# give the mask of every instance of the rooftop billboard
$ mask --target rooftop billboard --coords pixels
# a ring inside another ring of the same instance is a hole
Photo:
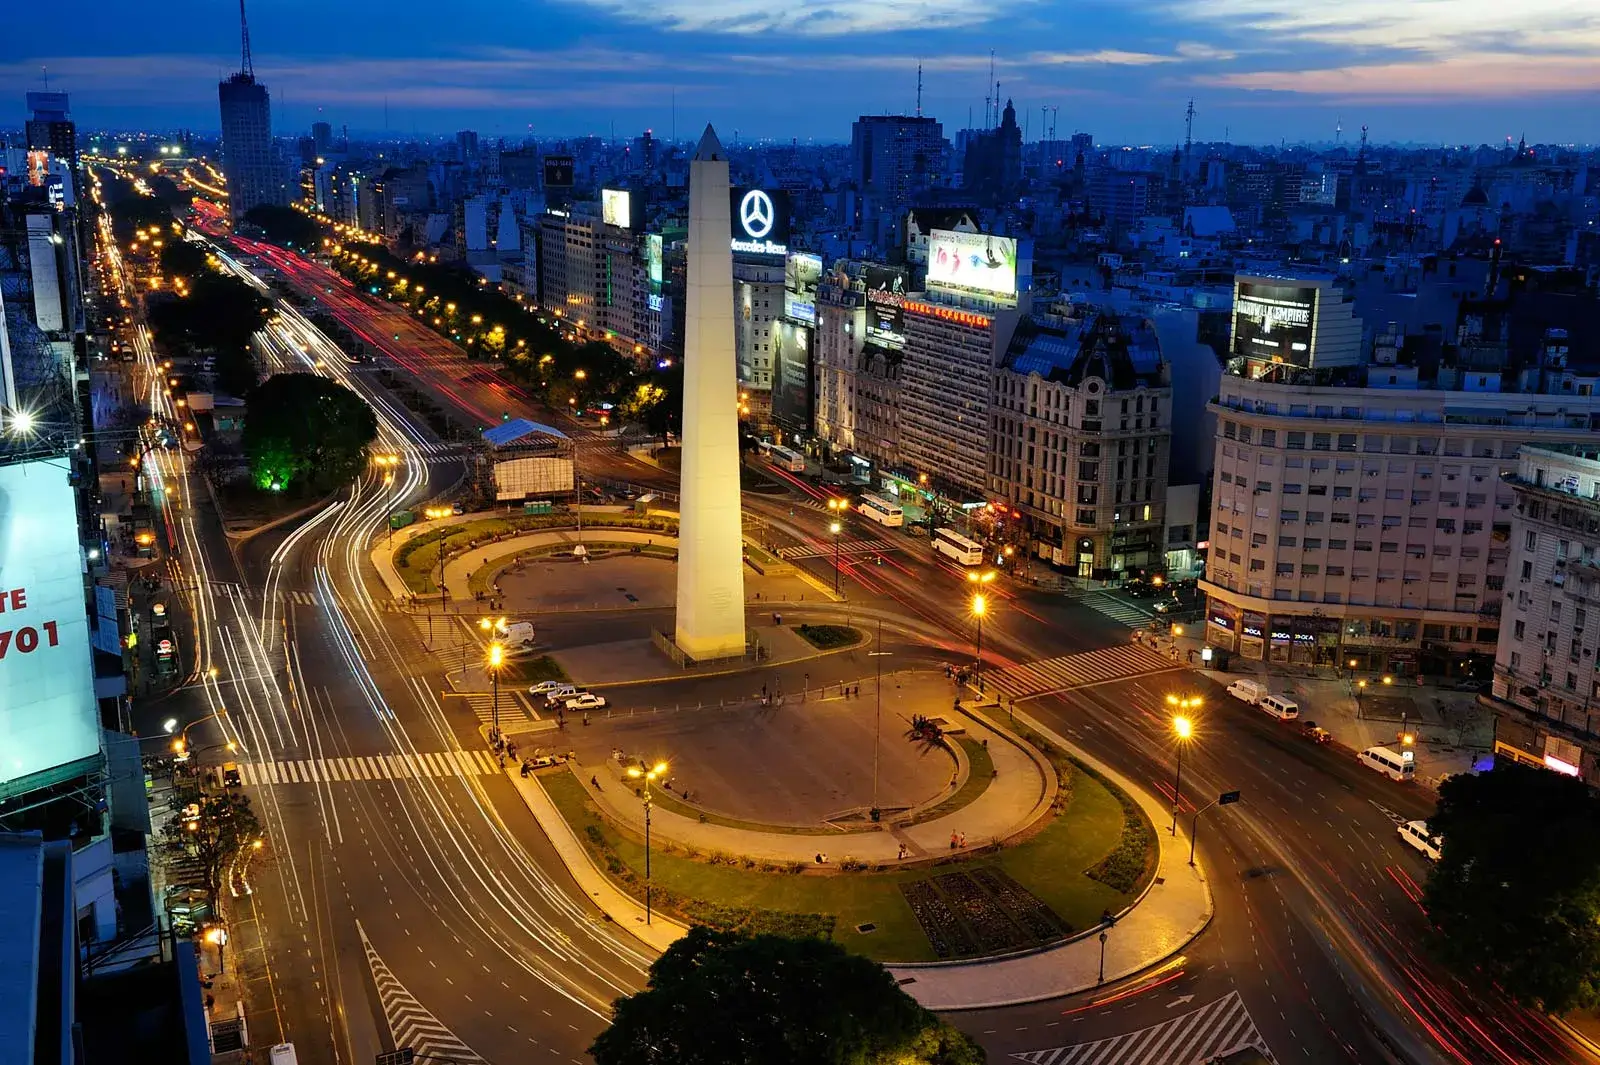
[[[61,460],[41,460],[0,467],[0,785],[93,756],[99,751],[99,722],[94,690],[82,562],[75,533],[78,527],[74,494]]]
[[[1306,367],[1311,365],[1317,294],[1317,287],[1290,283],[1273,284],[1239,280],[1236,285],[1233,319],[1233,353],[1248,359]]]
[[[751,255],[784,256],[788,251],[790,206],[787,191],[737,188],[730,189],[731,245],[733,252]]]
[[[631,193],[627,190],[601,189],[602,219],[604,224],[626,229],[631,227]]]
[[[1017,241],[1013,238],[945,230],[931,230],[929,240],[927,283],[930,288],[939,288],[1011,299],[1017,296]]]

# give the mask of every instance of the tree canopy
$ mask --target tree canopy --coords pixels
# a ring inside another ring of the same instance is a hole
[[[261,837],[261,827],[247,797],[233,790],[205,791],[194,777],[176,779],[175,806],[180,809],[191,807],[194,815],[186,819],[173,819],[165,825],[163,844],[170,855],[191,857],[198,865],[212,913],[218,913],[218,902],[227,868],[242,853]]]
[[[207,252],[199,245],[181,239],[166,242],[160,252],[160,264],[164,273],[193,281],[212,270]]]
[[[286,206],[263,204],[249,208],[244,217],[244,221],[260,227],[270,241],[308,250],[318,245],[322,231],[315,221],[301,212]]]
[[[722,932],[696,927],[653,963],[647,989],[617,1001],[612,1024],[589,1049],[598,1065],[890,1065],[982,1065],[984,1053],[971,1039],[929,1013],[906,994],[880,964],[847,952],[829,940]]]
[[[1429,820],[1429,831],[1442,839],[1441,855],[1425,888],[1425,907],[1438,934],[1437,947],[1444,959],[1470,983],[1496,985],[1526,1005],[1557,1012],[1600,1004],[1600,799],[1580,780],[1543,769],[1504,764],[1484,774],[1452,776],[1441,788],[1438,809]]]
[[[376,415],[360,396],[339,384],[312,373],[275,374],[250,393],[242,444],[255,483],[259,488],[281,491],[325,491],[345,483],[365,467],[367,447],[377,436]]]
[[[151,303],[148,322],[163,346],[177,356],[212,351],[216,356],[217,387],[233,395],[244,396],[255,386],[258,375],[250,348],[250,336],[261,327],[270,309],[268,301],[249,285],[234,277],[208,270],[195,279],[188,295]]]

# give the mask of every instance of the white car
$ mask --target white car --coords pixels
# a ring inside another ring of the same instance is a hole
[[[557,689],[565,686],[567,682],[556,680],[545,680],[532,685],[528,690],[531,695],[543,695],[554,692]]]
[[[1429,835],[1426,820],[1413,820],[1402,823],[1398,829],[1401,839],[1420,852],[1431,861],[1438,861],[1440,857],[1442,842],[1439,838]]]
[[[587,692],[582,692],[568,698],[564,704],[565,709],[570,710],[583,711],[607,707],[607,702],[603,697]]]

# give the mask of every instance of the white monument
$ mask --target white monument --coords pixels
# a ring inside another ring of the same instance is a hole
[[[714,130],[708,125],[691,163],[687,262],[678,573],[675,643],[691,659],[702,660],[743,654],[746,648],[732,268],[729,165]]]

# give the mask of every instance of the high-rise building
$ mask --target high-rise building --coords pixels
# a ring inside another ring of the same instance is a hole
[[[783,318],[785,294],[785,266],[783,262],[737,256],[733,264],[736,356],[740,387],[746,391],[761,393],[758,405],[765,407],[770,401],[774,369],[774,334],[777,322]]]
[[[25,126],[26,146],[31,151],[48,151],[53,157],[63,160],[70,168],[75,170],[78,157],[75,124],[69,117],[68,94],[64,92],[27,92],[26,99],[30,117]]]
[[[460,161],[465,162],[475,162],[479,155],[479,138],[477,132],[469,130],[457,131],[456,138],[456,143]]]
[[[330,123],[319,121],[313,123],[311,127],[311,136],[316,154],[325,157],[330,153],[332,146],[332,128]]]
[[[868,231],[877,235],[886,247],[898,244],[904,212],[918,194],[939,183],[944,172],[947,147],[941,124],[929,116],[862,116],[852,125],[851,174],[863,200],[862,222]]]
[[[287,184],[279,170],[273,147],[270,116],[270,96],[266,85],[257,81],[254,74],[248,30],[241,3],[241,69],[218,85],[222,139],[222,163],[227,185],[231,218],[237,223],[253,207],[264,204],[285,205],[288,199]]]
[[[1023,518],[1040,555],[1086,579],[1163,563],[1171,412],[1171,386],[1153,325],[1138,317],[1122,318],[1096,311],[1070,318],[1053,314],[1033,316],[1020,323],[995,378],[990,487],[992,498],[1007,501]]]

